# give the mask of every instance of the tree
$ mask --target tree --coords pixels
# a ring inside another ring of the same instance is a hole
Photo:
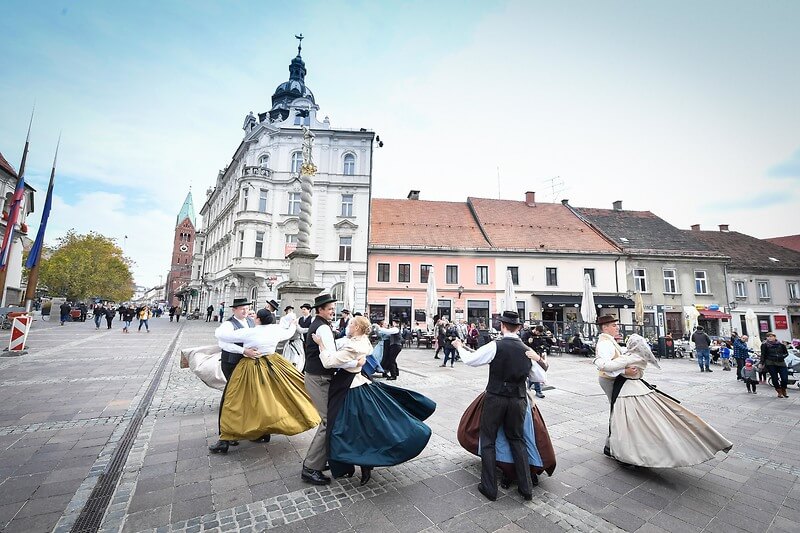
[[[114,301],[125,301],[133,296],[133,281],[131,271],[132,262],[124,257],[122,251],[113,240],[93,231],[85,235],[76,234],[73,230],[69,230],[66,235],[58,239],[58,243],[54,248],[46,250],[41,261],[39,280],[40,284],[46,286],[50,295],[61,296],[74,301],[96,296]]]

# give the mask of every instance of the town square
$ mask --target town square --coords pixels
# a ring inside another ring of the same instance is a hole
[[[547,2],[254,2],[11,2],[0,24],[9,79],[0,89],[0,181],[5,201],[0,226],[0,532],[271,531],[640,531],[796,532],[800,518],[800,257],[798,103],[798,5],[782,2],[635,3],[623,0]]]

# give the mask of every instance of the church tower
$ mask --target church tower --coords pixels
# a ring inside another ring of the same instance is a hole
[[[181,302],[191,280],[191,273],[196,231],[195,225],[196,221],[191,191],[189,191],[177,217],[176,222],[170,268],[165,289],[167,305],[177,305]]]

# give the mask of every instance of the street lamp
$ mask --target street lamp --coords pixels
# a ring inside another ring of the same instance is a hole
[[[460,299],[465,289],[464,289],[463,285],[459,285],[457,289],[458,293],[458,298]]]

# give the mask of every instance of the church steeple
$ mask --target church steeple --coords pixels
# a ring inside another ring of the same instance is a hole
[[[185,218],[189,218],[189,219],[193,226],[196,226],[195,217],[195,213],[193,203],[191,189],[188,193],[176,220],[176,226],[180,224]]]

